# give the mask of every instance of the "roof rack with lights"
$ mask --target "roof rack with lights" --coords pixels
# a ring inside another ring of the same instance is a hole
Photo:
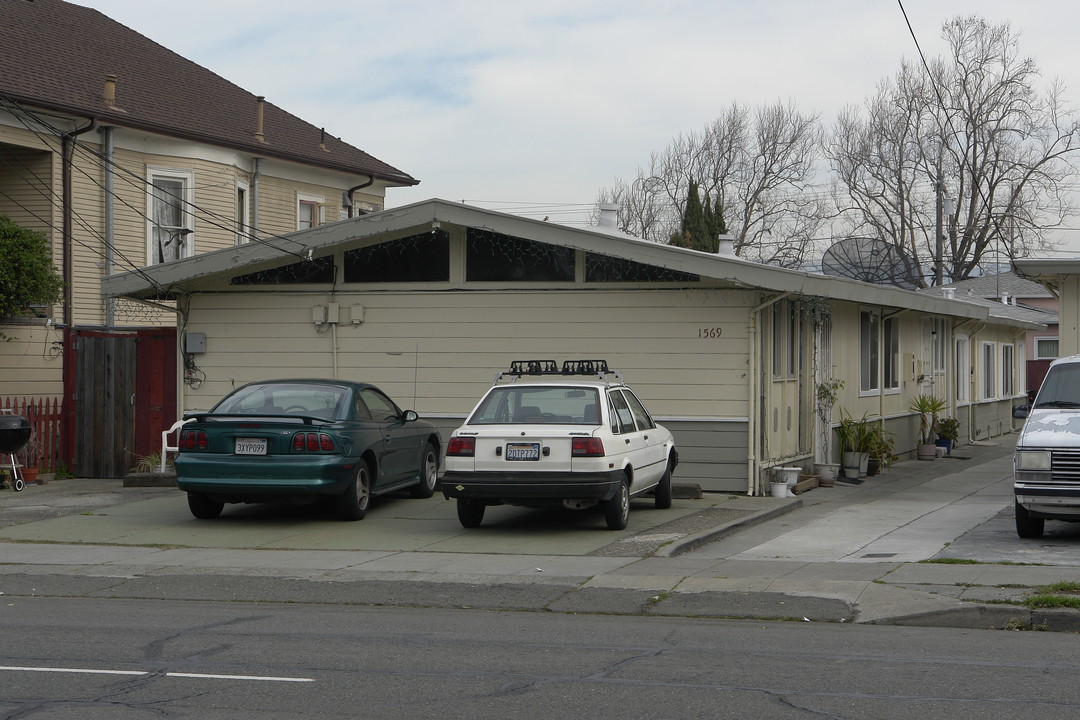
[[[514,381],[525,376],[595,376],[602,380],[607,381],[607,376],[613,376],[621,382],[622,378],[620,372],[609,369],[606,359],[592,359],[568,360],[563,362],[561,368],[555,360],[537,360],[516,360],[511,362],[509,370],[498,373],[493,384],[496,384],[505,376],[512,376]]]

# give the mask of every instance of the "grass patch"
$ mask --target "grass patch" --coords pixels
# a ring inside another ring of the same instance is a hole
[[[968,565],[983,564],[978,561],[958,558],[932,558],[918,562],[925,564],[959,564]]]
[[[1047,593],[1054,593],[1075,594],[1080,595],[1080,583],[1074,582],[1059,582],[1041,588],[1041,590]]]
[[[1024,599],[1023,604],[1032,609],[1063,608],[1067,608],[1080,609],[1080,596],[1070,595],[1038,594]]]

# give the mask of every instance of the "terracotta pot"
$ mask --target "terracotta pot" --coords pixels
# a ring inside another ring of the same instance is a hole
[[[936,459],[936,454],[937,452],[935,444],[919,444],[917,447],[917,460],[932,460]]]

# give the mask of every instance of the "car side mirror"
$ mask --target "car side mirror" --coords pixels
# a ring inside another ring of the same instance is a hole
[[[1028,418],[1030,411],[1030,405],[1018,405],[1013,407],[1012,413],[1012,417],[1016,419],[1024,419]]]
[[[403,413],[403,421],[407,423],[408,422],[413,422],[419,420],[419,415],[413,410],[408,410]]]

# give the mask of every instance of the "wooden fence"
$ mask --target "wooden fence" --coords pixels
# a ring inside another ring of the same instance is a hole
[[[29,420],[32,429],[30,441],[25,448],[17,453],[21,463],[27,467],[38,467],[41,472],[55,472],[61,462],[61,432],[62,422],[61,404],[58,399],[24,398],[0,398],[0,409],[25,417]]]

